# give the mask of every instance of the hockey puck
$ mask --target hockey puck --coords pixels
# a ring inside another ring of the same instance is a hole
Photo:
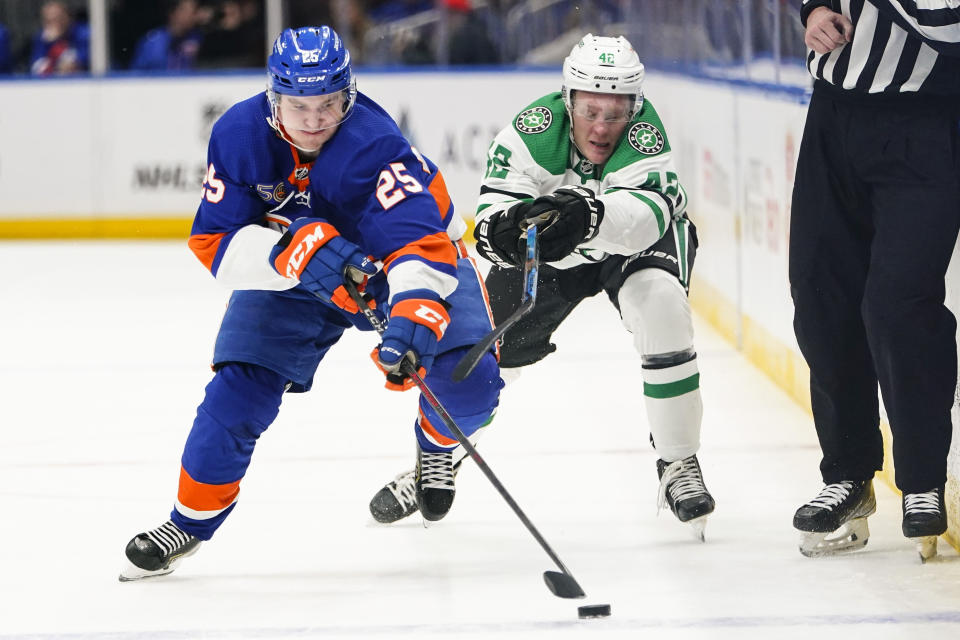
[[[599,604],[595,605],[587,605],[578,607],[578,617],[581,619],[586,619],[607,617],[611,615],[611,606],[608,604]]]

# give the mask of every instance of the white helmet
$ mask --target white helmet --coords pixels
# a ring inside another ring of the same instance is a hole
[[[563,65],[563,78],[562,97],[569,113],[573,114],[572,94],[575,89],[599,93],[622,94],[634,96],[631,118],[643,107],[643,91],[644,67],[634,49],[624,37],[598,37],[588,33],[573,48]]]

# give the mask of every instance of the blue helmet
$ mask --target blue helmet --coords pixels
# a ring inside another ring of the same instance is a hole
[[[269,86],[277,94],[310,96],[332,93],[350,88],[353,83],[349,53],[337,33],[328,26],[284,30],[277,38],[268,60]]]
[[[356,98],[356,84],[352,73],[350,55],[339,35],[329,26],[285,29],[275,41],[267,63],[268,71],[267,94],[274,112],[275,121],[279,95],[303,96],[329,95],[343,92],[343,112],[341,121],[350,115]]]

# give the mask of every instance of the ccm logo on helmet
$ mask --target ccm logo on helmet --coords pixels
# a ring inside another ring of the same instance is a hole
[[[316,225],[314,232],[302,236],[299,242],[292,251],[287,264],[286,277],[291,278],[298,278],[304,261],[314,247],[319,244],[324,238],[324,234],[321,225]]]
[[[318,82],[322,81],[327,77],[324,75],[320,75],[318,76],[307,76],[299,78],[299,83],[307,83]]]

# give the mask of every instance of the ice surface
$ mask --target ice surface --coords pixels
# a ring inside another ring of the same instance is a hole
[[[913,544],[901,536],[899,498],[878,483],[878,513],[870,519],[871,539],[865,550],[847,556],[814,560],[799,555],[791,513],[819,490],[819,452],[810,418],[701,321],[697,338],[705,412],[700,463],[718,505],[701,545],[666,511],[657,516],[655,456],[648,443],[638,359],[613,307],[602,295],[583,304],[555,336],[559,350],[505,391],[498,418],[480,443],[487,461],[588,593],[585,600],[562,601],[549,593],[540,576],[552,563],[477,469],[468,464],[459,476],[457,501],[448,519],[426,531],[416,517],[392,526],[376,525],[366,505],[379,486],[413,463],[415,393],[389,393],[366,355],[376,342],[372,334],[350,331],[324,362],[311,394],[287,396],[279,419],[261,440],[234,512],[213,540],[168,577],[123,585],[116,580],[128,538],[165,521],[175,496],[181,448],[210,373],[207,362],[228,293],[218,287],[182,243],[0,243],[0,392],[4,441],[0,447],[0,638],[567,638],[810,638],[814,633],[876,638],[943,637],[960,629],[960,567],[956,552],[941,540],[941,557],[921,567]],[[577,605],[611,603],[609,619],[578,621]]]

